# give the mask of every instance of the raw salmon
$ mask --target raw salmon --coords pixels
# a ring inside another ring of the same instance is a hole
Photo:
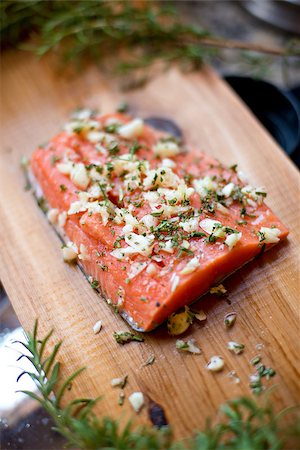
[[[107,302],[117,308],[133,327],[142,331],[150,331],[178,309],[193,302],[217,283],[259,254],[286,237],[289,231],[264,203],[266,193],[265,188],[250,186],[235,166],[227,168],[213,158],[187,146],[183,143],[146,125],[141,119],[134,119],[124,114],[99,115],[87,110],[80,110],[62,131],[43,148],[38,148],[32,155],[30,170],[49,207],[48,217],[66,239],[65,258],[68,262],[77,258],[95,288],[99,289]]]

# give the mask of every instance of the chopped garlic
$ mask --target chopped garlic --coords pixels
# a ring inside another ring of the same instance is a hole
[[[93,327],[93,330],[94,334],[98,334],[100,331],[102,327],[102,321],[100,320],[98,321],[97,321]]]
[[[153,150],[155,155],[163,158],[168,158],[174,156],[178,154],[180,150],[178,144],[172,141],[162,141],[157,143],[157,144],[153,146]]]
[[[275,243],[279,242],[279,237],[281,233],[279,229],[277,228],[275,228],[261,227],[259,232],[263,234],[264,238],[262,241],[266,244]]]
[[[129,375],[124,375],[123,377],[115,378],[114,377],[111,381],[111,386],[114,387],[120,387],[122,389],[124,388],[127,382],[128,376]]]
[[[76,245],[72,242],[68,242],[67,245],[62,248],[62,252],[64,261],[67,262],[72,262],[76,260],[78,255],[78,250]]]
[[[57,208],[53,208],[47,211],[47,217],[50,223],[55,224],[56,224],[58,219],[59,211]]]
[[[217,226],[221,225],[222,226],[221,222],[214,220],[210,219],[206,218],[208,219],[202,219],[204,220],[200,221],[200,226],[205,232],[209,234],[213,233],[214,230],[217,224]]]
[[[197,347],[195,339],[191,339],[186,342],[182,340],[177,340],[176,343],[176,347],[178,350],[185,351],[195,354],[200,354],[201,352],[201,350]]]
[[[217,206],[217,210],[223,214],[225,215],[229,215],[229,209],[225,207],[225,206],[220,203],[217,203],[216,206]]]
[[[174,274],[171,279],[171,292],[174,292],[177,288],[180,280],[179,276]]]
[[[216,191],[218,187],[217,183],[210,178],[212,177],[206,176],[204,178],[197,180],[193,180],[193,185],[197,193],[202,197],[206,196],[209,190],[210,191]]]
[[[224,242],[229,248],[231,250],[237,243],[241,238],[242,237],[242,233],[240,232],[238,233],[233,233],[227,236]]]
[[[149,235],[145,236],[139,235],[135,233],[131,233],[127,235],[125,235],[125,242],[134,250],[138,253],[144,256],[149,256],[152,250],[152,244],[154,240],[154,235]]]
[[[141,135],[143,131],[144,123],[142,119],[137,118],[123,125],[119,128],[118,133],[121,137],[128,139],[132,139],[137,137]]]
[[[153,275],[157,272],[157,268],[155,264],[154,263],[150,263],[147,268],[146,271],[149,275]]]
[[[200,311],[194,314],[194,316],[197,320],[201,321],[205,321],[207,318],[207,316],[203,310],[200,310]]]
[[[157,218],[153,217],[151,214],[147,214],[141,218],[139,223],[142,224],[144,224],[145,227],[150,230],[151,227],[153,227],[157,226],[158,222]]]
[[[144,396],[142,392],[133,392],[128,398],[128,399],[134,410],[137,413],[141,410],[144,404]]]
[[[146,177],[143,182],[144,189],[151,189],[156,186],[160,187],[169,188],[176,188],[180,185],[181,181],[179,177],[168,167],[161,166],[161,167],[155,169],[147,170],[146,173]]]
[[[84,164],[82,163],[77,163],[79,164],[74,164],[71,171],[71,179],[77,188],[86,189],[88,186],[90,180],[88,174],[87,170]]]
[[[224,369],[224,359],[220,356],[213,356],[207,364],[206,367],[209,371],[218,372]]]
[[[86,202],[79,200],[78,201],[72,202],[68,211],[68,215],[71,215],[86,211],[87,209],[87,202]]]
[[[70,161],[66,162],[65,162],[57,164],[56,167],[60,172],[66,175],[70,175],[73,167],[73,163]]]
[[[211,288],[209,292],[211,293],[209,294],[224,295],[227,293],[227,289],[225,288],[223,284],[219,284],[218,286],[215,286]]]
[[[66,222],[67,216],[67,214],[64,210],[63,212],[59,214],[58,219],[58,226],[62,228],[63,228]]]
[[[130,270],[128,274],[128,278],[131,279],[135,278],[138,274],[142,272],[147,266],[147,262],[133,262],[131,265]]]
[[[230,351],[238,355],[239,354],[243,353],[244,349],[245,349],[245,345],[243,344],[238,343],[233,341],[229,341],[231,342],[228,342],[227,347]]]
[[[185,306],[185,308],[183,312],[175,313],[172,314],[168,319],[167,325],[169,334],[173,336],[182,334],[183,333],[188,329],[191,324],[193,320],[194,315],[191,312],[187,306]]]
[[[199,258],[197,257],[195,257],[191,259],[186,265],[179,273],[182,275],[186,275],[191,273],[195,271],[199,265]]]
[[[176,167],[176,163],[172,160],[167,158],[164,158],[162,161],[162,165],[166,167],[171,168],[171,169]]]
[[[179,226],[185,231],[188,233],[191,233],[197,230],[198,226],[198,219],[197,217],[193,217],[183,222],[179,222]]]
[[[229,183],[225,186],[223,187],[222,192],[222,193],[226,198],[231,196],[232,193],[235,187],[234,183],[231,182]]]
[[[93,143],[97,143],[102,141],[105,135],[105,133],[98,131],[91,131],[86,134],[86,138],[91,142]]]
[[[82,260],[89,260],[90,258],[89,254],[88,256],[88,251],[87,247],[83,244],[80,244],[80,252],[78,256],[79,259]]]

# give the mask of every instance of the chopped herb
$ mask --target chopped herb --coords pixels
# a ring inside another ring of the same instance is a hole
[[[130,153],[131,157],[133,157],[137,151],[141,148],[141,144],[137,143],[139,142],[134,142],[131,146],[129,150],[129,155]]]
[[[120,149],[117,142],[113,142],[111,143],[110,144],[108,150],[109,153],[112,157],[117,155],[120,151]]]
[[[196,343],[195,339],[191,339],[186,342],[182,340],[177,340],[176,343],[176,347],[178,350],[185,351],[195,354],[200,354],[201,352],[200,348],[196,345]]]
[[[41,210],[45,213],[48,211],[47,203],[44,197],[40,197],[37,199],[37,203]]]
[[[126,386],[128,378],[128,376],[127,374],[122,377],[117,378],[113,378],[111,381],[111,386],[114,387],[120,387],[122,389]]]
[[[100,264],[102,263],[97,262],[97,264],[100,268],[102,271],[108,271],[108,266],[106,265]]]
[[[99,281],[95,279],[93,279],[90,283],[93,289],[98,289],[100,284],[99,285]]]
[[[155,361],[155,359],[156,359],[154,355],[150,355],[148,359],[139,367],[142,367],[140,368],[145,367],[149,365],[153,365]]]
[[[61,184],[60,186],[60,190],[63,192],[64,192],[68,189],[67,188],[65,185]]]
[[[206,234],[202,232],[193,232],[189,234],[188,237],[189,238],[199,237],[199,238],[207,236],[206,235]]]
[[[185,247],[181,246],[178,251],[177,255],[179,258],[183,256],[185,254],[190,255],[194,255],[194,252],[191,250]]]
[[[259,237],[259,242],[262,242],[266,239],[265,234],[264,232],[259,231],[255,234]]]
[[[261,359],[261,357],[259,356],[254,357],[250,362],[251,364],[252,365],[254,366],[260,363]]]
[[[154,217],[160,217],[163,213],[165,211],[160,211],[162,212],[156,212],[150,214]]]
[[[238,355],[242,353],[243,353],[244,349],[245,349],[245,345],[243,344],[231,341],[229,342],[228,343],[227,348],[232,352]]]
[[[233,165],[228,168],[236,173],[237,171],[238,164],[233,164],[235,165]]]
[[[105,127],[105,131],[108,133],[116,133],[119,127],[119,125],[117,124],[111,124]]]
[[[121,240],[124,240],[125,238],[124,236],[120,236],[117,238],[116,239],[113,245],[114,248],[120,248],[121,246]]]
[[[114,331],[113,336],[118,344],[123,344],[127,343],[131,341],[143,342],[144,340],[144,338],[135,334],[131,332],[124,331],[118,331],[120,332],[115,332]]]

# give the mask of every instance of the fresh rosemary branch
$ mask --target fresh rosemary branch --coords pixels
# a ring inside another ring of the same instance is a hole
[[[240,49],[282,56],[287,55],[300,55],[300,47],[296,43],[286,48],[273,48],[217,38],[199,26],[195,26],[183,23],[174,9],[170,8],[167,2],[161,2],[158,6],[156,1],[82,0],[62,0],[58,1],[40,0],[9,1],[3,0],[0,4],[1,21],[0,33],[3,49],[10,46],[30,49],[40,56],[48,52],[59,53],[66,63],[80,64],[92,61],[111,71],[116,70],[122,73],[133,69],[144,68],[159,60],[168,64],[176,61],[187,68],[196,68],[216,53],[219,48]],[[22,44],[25,38],[37,36],[33,43],[26,45]]]
[[[274,409],[266,397],[264,404],[259,404],[251,397],[241,397],[228,402],[221,407],[220,411],[222,420],[213,425],[208,421],[205,431],[196,433],[195,437],[179,442],[174,442],[170,429],[166,428],[159,430],[149,427],[133,428],[130,421],[125,427],[121,427],[118,421],[105,417],[99,418],[93,413],[93,408],[99,399],[81,398],[75,399],[63,406],[62,401],[66,392],[84,369],[79,369],[64,381],[60,377],[60,371],[61,363],[57,361],[57,355],[62,342],[57,343],[50,351],[46,348],[52,335],[52,331],[42,339],[38,339],[38,323],[36,322],[32,333],[27,333],[27,343],[20,342],[26,349],[26,353],[22,354],[19,359],[26,357],[32,364],[35,370],[22,372],[17,379],[26,374],[30,376],[38,388],[39,394],[29,391],[21,391],[38,401],[54,420],[56,430],[67,439],[68,445],[82,449],[116,449],[125,450],[129,449],[150,450],[256,450],[268,449],[277,450],[284,448],[296,448],[300,438],[300,426],[285,425],[284,432],[281,423],[286,411],[275,414]],[[288,439],[293,431],[294,437],[293,446],[286,447]]]

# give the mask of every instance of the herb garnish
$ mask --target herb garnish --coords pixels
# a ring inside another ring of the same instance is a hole
[[[120,331],[118,332],[114,332],[113,335],[117,343],[122,344],[129,343],[127,342],[134,341],[143,342],[144,340],[144,338],[131,332],[125,331]]]
[[[57,359],[57,355],[62,343],[58,342],[53,348],[49,349],[49,341],[53,333],[49,332],[42,340],[37,336],[38,326],[36,322],[32,333],[26,333],[27,343],[20,342],[26,349],[26,353],[22,354],[18,359],[26,357],[34,367],[34,371],[27,370],[21,373],[18,378],[27,375],[35,382],[38,392],[21,391],[35,400],[47,411],[54,421],[56,429],[67,440],[70,447],[85,450],[105,448],[119,449],[146,450],[160,449],[165,450],[174,450],[179,448],[183,450],[199,449],[220,450],[240,450],[247,442],[247,448],[252,450],[289,448],[293,448],[289,441],[292,432],[297,440],[300,436],[299,429],[292,423],[282,423],[282,419],[289,410],[284,410],[277,414],[267,395],[259,403],[250,397],[240,397],[227,402],[220,408],[220,412],[217,417],[218,422],[213,426],[209,421],[204,431],[198,431],[194,437],[182,442],[174,442],[169,429],[156,430],[148,427],[141,427],[133,430],[130,422],[123,429],[119,422],[108,417],[97,417],[93,411],[95,405],[100,399],[82,398],[76,398],[62,406],[62,400],[65,400],[65,393],[85,368],[79,369],[65,380],[61,380],[60,375],[61,364]],[[47,350],[47,358],[43,355]]]

